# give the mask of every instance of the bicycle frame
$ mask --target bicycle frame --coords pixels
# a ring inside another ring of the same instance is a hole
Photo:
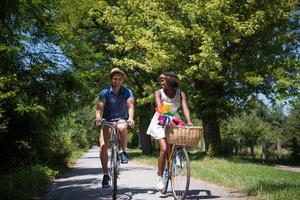
[[[111,134],[111,150],[110,163],[109,172],[111,179],[112,192],[112,196],[114,200],[116,199],[117,191],[117,179],[119,175],[120,160],[119,159],[119,130],[117,129],[117,125],[120,124],[124,123],[128,123],[127,121],[117,122],[112,122],[102,121],[101,124],[101,126],[107,126],[111,128],[112,129]]]
[[[174,150],[175,152],[176,146],[177,145],[172,145],[168,144],[167,158],[166,159],[167,163],[166,161],[168,172],[169,170],[169,174],[171,174],[172,161]]]
[[[167,169],[168,173],[164,180],[165,188],[161,191],[164,195],[166,192],[168,187],[169,181],[170,179],[174,199],[179,200],[184,200],[187,194],[188,188],[189,188],[190,178],[190,165],[188,155],[186,150],[184,146],[171,144],[168,144],[168,148],[166,161],[165,172]],[[180,189],[178,190],[176,187],[178,183],[177,178],[178,175],[180,178],[180,171],[183,171],[186,178],[184,185],[183,183],[183,188],[181,188],[181,184],[179,184]],[[176,156],[181,158],[177,160]],[[179,160],[179,164],[178,166],[178,162]]]

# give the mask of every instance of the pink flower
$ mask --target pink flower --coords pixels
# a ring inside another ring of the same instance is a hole
[[[187,125],[183,122],[185,121],[183,121],[179,118],[174,117],[172,120],[173,121],[169,124],[171,125],[175,126],[173,125],[181,126],[183,126]]]

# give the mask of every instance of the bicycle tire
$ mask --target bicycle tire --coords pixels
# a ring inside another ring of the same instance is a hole
[[[172,162],[171,177],[171,186],[174,198],[174,199],[179,200],[184,200],[186,197],[190,182],[190,165],[189,158],[187,152],[185,148],[177,148],[173,154]]]
[[[112,183],[112,194],[113,200],[115,200],[117,195],[117,184],[118,172],[119,174],[118,169],[118,165],[117,158],[118,154],[117,147],[115,146],[112,147],[112,153],[111,151],[112,155],[112,177],[111,175]]]

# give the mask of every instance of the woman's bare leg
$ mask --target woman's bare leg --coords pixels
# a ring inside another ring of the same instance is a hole
[[[158,173],[157,171],[158,176],[163,176],[164,165],[165,163],[166,155],[168,146],[166,141],[164,137],[163,139],[159,139],[158,141],[160,148],[160,150],[158,160]]]

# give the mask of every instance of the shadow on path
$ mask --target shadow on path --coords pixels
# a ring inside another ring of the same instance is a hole
[[[52,184],[47,187],[45,196],[40,199],[47,200],[112,200],[112,188],[102,188],[101,181],[102,183],[102,170],[100,167],[100,163],[98,155],[99,150],[92,149],[83,156],[73,167],[73,168],[64,175],[55,180]],[[117,199],[122,200],[174,200],[173,195],[170,187],[166,194],[162,194],[155,189],[156,168],[151,168],[131,161],[128,165],[121,165],[120,179],[118,179],[118,192]],[[243,199],[239,194],[232,191],[226,191],[221,188],[211,187],[206,184],[203,184],[203,182],[191,181],[190,189],[187,195],[186,199],[191,199],[195,200],[200,199]]]
[[[58,179],[54,181],[54,183],[47,188],[47,193],[44,198],[46,200],[81,200],[85,199],[92,200],[102,199],[105,200],[111,199],[112,192],[111,188],[101,188],[102,175],[100,168],[75,168],[70,171]],[[147,199],[154,199],[159,196],[160,199],[173,199],[172,191],[168,191],[166,194],[162,194],[156,190],[152,188],[134,187],[126,188],[119,186],[117,199],[129,200],[134,199],[146,199],[142,196],[147,196]],[[210,190],[190,190],[188,194],[186,199],[216,199],[221,197],[215,195],[211,195]],[[121,173],[125,171],[150,170],[154,170],[144,167],[134,167],[130,168],[120,168],[122,169]],[[141,196],[141,198],[137,197]]]

